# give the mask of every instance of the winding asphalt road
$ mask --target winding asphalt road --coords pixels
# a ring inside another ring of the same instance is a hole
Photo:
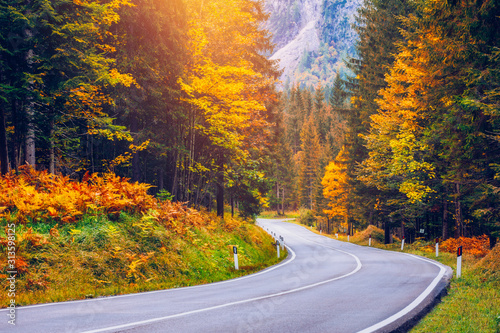
[[[271,233],[283,237],[289,250],[289,257],[281,263],[256,274],[232,280],[207,285],[95,299],[20,307],[16,309],[16,326],[8,325],[7,309],[0,310],[0,332],[96,332],[285,332],[378,332],[405,331],[405,326],[434,301],[446,287],[452,273],[450,268],[433,261],[408,254],[385,251],[341,242],[315,234],[300,226],[276,220],[258,220],[259,224]]]

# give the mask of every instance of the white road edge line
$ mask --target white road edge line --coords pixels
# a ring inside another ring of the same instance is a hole
[[[265,299],[281,296],[304,290],[325,284],[353,275],[361,269],[362,265],[358,257],[350,253],[326,246],[323,244],[317,243],[320,245],[349,255],[355,258],[357,265],[354,270],[344,275],[338,277],[312,284],[282,292],[277,293],[253,298],[249,299],[232,302],[210,307],[181,313],[177,314],[130,323],[82,332],[83,333],[96,333],[110,331],[132,327],[180,317],[189,315],[223,308],[235,305],[243,304]],[[294,251],[287,245],[288,250],[292,253],[294,259],[296,255]],[[310,241],[315,243],[314,241]]]
[[[401,318],[413,310],[424,301],[425,298],[430,295],[430,294],[441,280],[444,275],[446,270],[444,266],[433,261],[417,256],[410,254],[405,254],[412,257],[417,259],[431,263],[439,267],[440,269],[439,273],[424,291],[410,304],[400,311],[384,320],[358,332],[359,333],[368,333],[373,332],[390,324]]]
[[[425,261],[437,266],[440,270],[438,274],[424,291],[411,303],[400,311],[384,320],[369,327],[358,332],[359,333],[370,333],[382,328],[388,325],[401,318],[413,310],[424,301],[426,297],[430,295],[430,294],[441,280],[444,275],[446,270],[444,266],[440,264],[429,259],[406,253],[400,253],[405,255],[410,256],[419,260]],[[301,236],[300,237],[311,242],[316,243],[328,248],[342,252],[348,254],[357,258],[356,256],[347,252],[333,248],[312,240],[307,239]],[[318,235],[313,233],[314,236],[326,237],[324,236]],[[329,240],[331,238],[325,237]],[[307,230],[307,228],[303,228]],[[373,248],[377,250],[379,249]]]
[[[140,296],[148,294],[161,293],[166,293],[175,292],[181,290],[200,288],[207,287],[215,284],[219,285],[221,284],[230,283],[257,276],[265,274],[290,263],[295,259],[296,255],[292,250],[292,257],[280,263],[265,269],[259,272],[227,280],[220,281],[199,285],[159,290],[128,294],[120,295],[108,296],[97,298],[90,299],[69,301],[49,303],[30,305],[17,307],[16,310],[21,310],[34,308],[67,304],[88,302],[103,301],[109,300],[117,298]],[[9,311],[8,307],[0,310],[0,314],[2,312],[7,312]]]

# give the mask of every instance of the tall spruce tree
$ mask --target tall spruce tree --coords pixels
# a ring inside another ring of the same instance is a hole
[[[410,2],[398,0],[385,1],[377,0],[366,0],[359,10],[354,27],[360,37],[356,45],[357,59],[351,59],[348,65],[355,75],[346,82],[346,86],[351,95],[351,107],[345,114],[348,125],[348,129],[346,135],[345,146],[347,158],[347,172],[353,183],[353,200],[359,203],[354,205],[356,209],[353,213],[359,223],[373,223],[373,218],[376,214],[375,207],[380,205],[382,197],[376,188],[371,185],[357,180],[358,175],[360,171],[358,167],[369,155],[362,136],[368,132],[371,120],[370,116],[376,113],[378,106],[376,102],[379,90],[386,86],[384,79],[394,60],[394,54],[397,50],[397,44],[405,39],[400,32],[401,23],[397,17],[408,15],[412,10]],[[386,241],[388,241],[389,232],[386,232]]]

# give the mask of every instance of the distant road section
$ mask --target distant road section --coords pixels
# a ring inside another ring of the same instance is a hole
[[[255,274],[232,280],[199,286],[87,300],[38,305],[16,308],[16,326],[8,325],[7,309],[0,310],[1,315],[0,332],[94,332],[173,332],[177,333],[196,332],[331,332],[337,333],[405,331],[405,327],[430,307],[445,289],[452,275],[451,269],[434,261],[407,254],[380,250],[341,242],[315,234],[301,226],[277,220],[259,219],[258,223],[272,234],[282,237],[289,251],[289,257],[281,263]]]

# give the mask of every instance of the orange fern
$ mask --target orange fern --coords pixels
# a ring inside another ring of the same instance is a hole
[[[451,253],[455,253],[460,245],[463,247],[463,253],[473,255],[477,257],[482,257],[489,253],[489,238],[485,235],[481,235],[483,236],[469,238],[465,237],[461,237],[457,239],[451,238],[445,241],[440,244],[440,250]]]

